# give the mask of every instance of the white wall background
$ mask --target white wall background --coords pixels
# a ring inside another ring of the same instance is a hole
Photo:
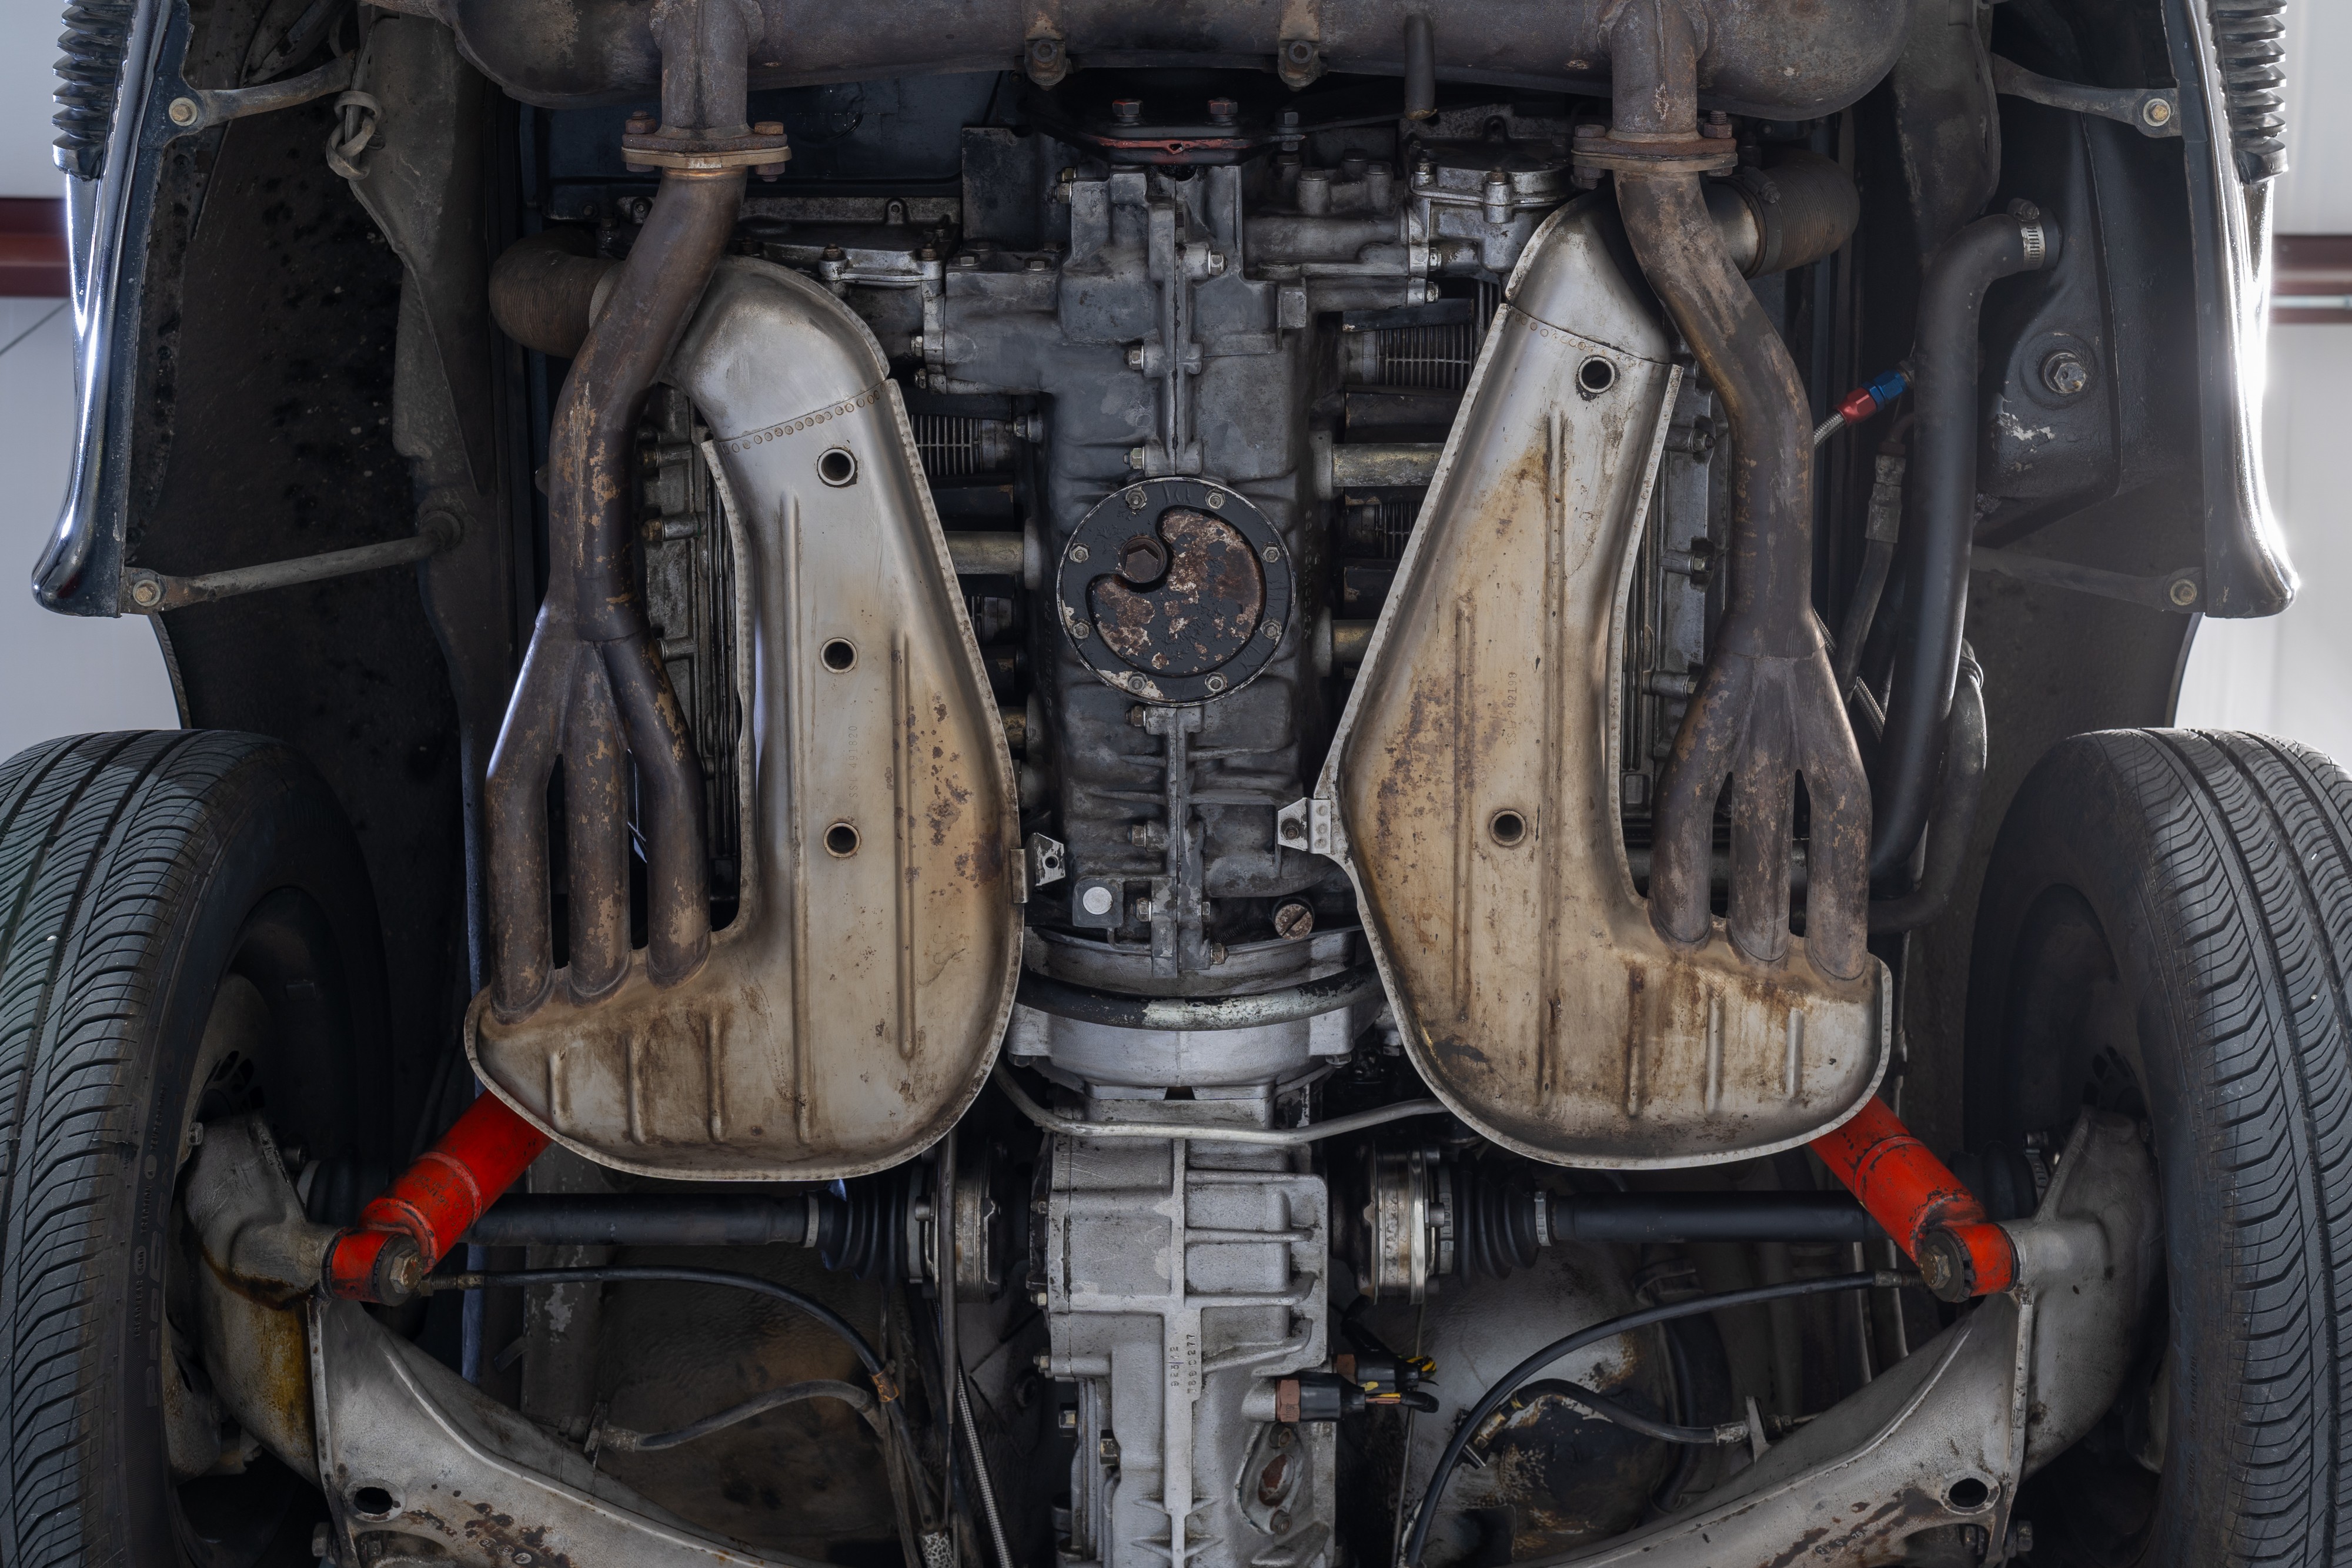
[[[2269,482],[2281,528],[2304,583],[2300,599],[2285,615],[2263,622],[2203,622],[2183,682],[2181,722],[2288,734],[2352,760],[2352,529],[2342,527],[2347,486],[2340,464],[2344,432],[2352,428],[2352,326],[2297,326],[2273,329],[2266,410]],[[64,494],[71,437],[71,322],[53,301],[0,300],[0,758],[47,736],[89,729],[172,725],[176,721],[160,655],[143,620],[76,621],[39,612],[23,585]],[[2352,78],[2352,3],[2307,0],[2290,8],[2292,170],[2278,197],[2281,233],[2352,233],[2352,152],[2338,124],[2339,83]],[[58,0],[16,0],[0,9],[0,195],[53,196],[60,187],[48,153]]]
[[[161,653],[145,619],[89,620],[52,615],[32,602],[26,579],[58,516],[68,476],[74,423],[71,311],[58,300],[0,299],[0,759],[54,735],[125,727],[171,727],[178,722]],[[49,156],[59,5],[52,0],[10,0],[0,18],[0,196],[58,196],[63,183]]]
[[[2260,730],[2300,739],[2352,765],[2352,530],[2345,527],[2348,492],[2344,466],[2344,433],[2352,426],[2352,325],[2294,325],[2272,329],[2264,412],[2265,475],[2278,527],[2302,582],[2296,601],[2284,615],[2259,621],[2205,621],[2199,629],[2183,683],[2178,718],[2183,725]],[[2289,172],[2276,198],[2279,233],[2352,234],[2352,154],[2340,128],[2346,76],[2352,71],[2352,6],[2340,0],[2308,0],[2289,7]]]

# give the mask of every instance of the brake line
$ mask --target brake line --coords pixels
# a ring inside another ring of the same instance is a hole
[[[1522,1361],[1486,1392],[1460,1423],[1436,1465],[1423,1494],[1402,1561],[1404,1568],[1418,1568],[1443,1491],[1480,1427],[1528,1378],[1559,1358],[1597,1343],[1643,1327],[1723,1309],[1796,1297],[1855,1290],[1892,1288],[1919,1283],[1917,1275],[1889,1270],[1802,1280],[1690,1299],[1620,1316],[1563,1336]],[[1593,1398],[1580,1389],[1564,1396],[1581,1405]]]

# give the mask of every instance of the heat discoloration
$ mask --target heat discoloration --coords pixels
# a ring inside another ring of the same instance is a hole
[[[1887,1050],[1880,968],[1866,961],[1847,979],[1827,972],[1781,916],[1781,946],[1758,956],[1706,925],[1687,944],[1661,937],[1628,873],[1616,802],[1622,604],[1676,384],[1664,345],[1629,317],[1605,343],[1557,323],[1587,319],[1616,267],[1570,207],[1545,241],[1583,259],[1574,267],[1539,257],[1532,270],[1554,269],[1548,300],[1517,296],[1490,335],[1319,789],[1336,798],[1368,924],[1385,957],[1409,1051],[1442,1097],[1490,1136],[1525,1154],[1570,1163],[1631,1166],[1707,1163],[1800,1143],[1851,1111],[1874,1082]],[[1867,834],[1817,809],[1815,837],[1860,853]],[[1618,371],[1604,396],[1580,393],[1578,367],[1604,354]],[[1799,722],[1766,701],[1773,733],[1793,737]],[[1769,789],[1749,802],[1769,817]]]

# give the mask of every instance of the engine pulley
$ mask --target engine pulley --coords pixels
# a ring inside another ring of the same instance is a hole
[[[1287,632],[1294,595],[1289,549],[1262,513],[1241,495],[1212,482],[1173,477],[1144,480],[1112,492],[1087,513],[1062,552],[1055,584],[1061,624],[1083,661],[1107,684],[1152,703],[1190,704],[1212,701],[1247,685],[1271,660]]]

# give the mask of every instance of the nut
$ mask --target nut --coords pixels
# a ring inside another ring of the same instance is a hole
[[[625,133],[630,135],[649,135],[657,129],[657,121],[653,114],[644,111],[636,111],[628,116],[625,123]]]
[[[1118,99],[1112,101],[1111,108],[1115,120],[1121,125],[1135,125],[1140,121],[1142,108],[1141,100],[1135,99]]]
[[[2073,397],[2086,390],[2091,379],[2089,367],[2078,354],[2071,350],[2062,350],[2047,356],[2041,368],[2042,378],[2046,388],[2054,394],[2064,397]]]

